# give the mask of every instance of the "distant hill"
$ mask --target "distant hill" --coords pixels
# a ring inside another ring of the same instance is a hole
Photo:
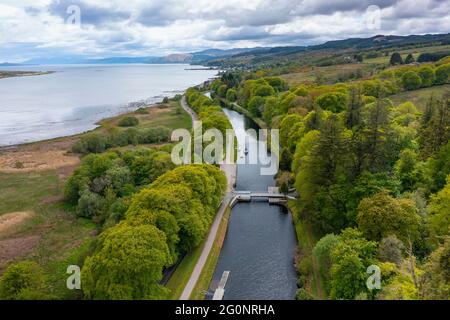
[[[385,35],[379,35],[368,38],[352,38],[340,40],[329,41],[319,45],[305,46],[288,46],[249,50],[229,57],[221,57],[211,60],[203,61],[204,64],[212,66],[222,66],[226,67],[241,66],[248,66],[260,64],[268,64],[284,60],[295,60],[300,55],[304,53],[316,52],[318,53],[322,52],[335,53],[347,51],[375,50],[393,48],[399,48],[409,46],[441,45],[450,44],[450,33],[448,34],[438,34],[416,35],[403,36]]]
[[[190,53],[171,54],[166,56],[120,57],[111,57],[100,59],[91,59],[83,57],[47,58],[31,59],[24,64],[123,64],[144,63],[151,64],[180,63],[195,64],[213,66],[231,66],[263,64],[285,59],[292,59],[296,55],[308,52],[332,51],[347,50],[351,51],[375,49],[383,49],[393,47],[400,47],[413,45],[450,44],[450,33],[448,34],[435,34],[402,36],[388,35],[379,35],[368,38],[352,38],[341,40],[328,41],[322,44],[309,46],[290,46],[268,47],[244,48],[237,48],[224,50],[218,49],[211,49]],[[10,66],[14,64],[3,63],[2,66]]]

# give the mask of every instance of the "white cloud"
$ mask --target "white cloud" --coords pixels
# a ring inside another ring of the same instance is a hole
[[[324,0],[157,0],[33,0],[0,0],[0,49],[0,59],[5,60],[35,57],[42,49],[47,54],[55,53],[102,56],[121,55],[159,55],[175,52],[186,52],[210,47],[221,48],[280,45],[299,45],[312,44],[334,39],[379,34],[442,33],[450,31],[450,1],[436,0],[372,0],[337,0],[332,2]],[[368,29],[364,19],[365,9],[374,4],[381,8],[381,30]],[[71,3],[81,7],[81,27],[66,24],[67,14],[66,9]],[[16,44],[17,53],[13,48]]]

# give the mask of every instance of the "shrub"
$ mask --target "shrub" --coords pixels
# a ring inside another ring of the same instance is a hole
[[[45,293],[46,285],[44,274],[41,267],[37,263],[29,261],[24,261],[19,263],[9,266],[0,280],[0,299],[7,300],[20,300],[24,299],[28,300],[35,299],[49,299],[50,297]]]
[[[331,111],[337,113],[338,113],[345,110],[347,105],[348,96],[346,94],[338,92],[335,92],[331,93],[326,93],[318,97],[316,101],[317,103],[322,109]]]
[[[296,296],[296,300],[314,300],[314,298],[306,289],[302,288],[301,288],[297,291]]]
[[[421,68],[420,67],[419,72],[418,72],[422,82],[422,86],[424,87],[428,87],[432,85],[435,81],[435,74],[434,70],[430,67],[429,66],[425,66]]]
[[[25,168],[24,167],[24,166],[23,162],[19,161],[16,161],[14,165],[14,168],[19,169]]]
[[[450,64],[445,64],[440,66],[435,70],[436,80],[435,79],[436,84],[444,84],[447,82],[450,75]]]
[[[237,93],[235,89],[230,89],[227,91],[226,98],[227,100],[231,102],[235,102],[237,98]]]
[[[82,154],[93,153],[101,153],[105,151],[107,146],[107,139],[100,134],[93,133],[87,135],[83,137],[77,142],[73,145],[72,150],[73,152]]]
[[[139,120],[135,117],[131,116],[127,116],[119,120],[118,125],[118,126],[125,127],[129,127],[136,126],[139,124]]]
[[[407,90],[414,90],[418,89],[422,85],[422,81],[420,77],[416,72],[412,71],[406,71],[402,76],[402,81],[403,87]]]
[[[148,114],[148,110],[146,108],[142,107],[138,108],[135,112],[135,113],[140,114]]]
[[[88,218],[92,218],[99,215],[104,206],[104,199],[99,195],[88,190],[84,190],[81,195],[78,201],[78,205],[76,213],[77,213],[77,216]]]
[[[139,142],[142,143],[157,143],[166,142],[170,140],[171,131],[168,128],[160,126],[159,127],[149,128],[142,131],[141,132],[139,138]]]

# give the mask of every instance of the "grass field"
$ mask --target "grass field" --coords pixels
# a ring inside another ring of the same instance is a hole
[[[0,235],[0,248],[2,252],[2,258],[0,262],[0,273],[11,263],[22,260],[32,260],[38,262],[48,274],[52,293],[61,298],[74,298],[80,293],[68,290],[65,285],[67,275],[66,271],[68,264],[79,264],[79,260],[85,248],[81,244],[89,241],[92,237],[95,226],[89,221],[75,218],[65,207],[62,201],[63,184],[56,171],[50,171],[19,173],[0,173],[0,217],[9,213],[15,213],[16,217],[20,217],[20,213],[28,211],[31,215],[27,219],[3,229]]]
[[[445,93],[450,93],[450,84],[445,85],[435,86],[412,91],[406,91],[389,97],[393,102],[396,105],[409,101],[413,103],[421,111],[425,111],[426,104],[432,94],[434,97],[439,98]]]
[[[295,73],[284,74],[279,77],[283,78],[291,86],[297,86],[301,84],[315,83],[319,78],[322,83],[336,83],[340,75],[344,75],[356,72],[357,70],[361,70],[363,72],[370,68],[365,64],[352,63],[350,64],[345,64],[322,67],[307,67],[304,71]]]
[[[404,60],[408,54],[411,53],[415,59],[416,61],[417,59],[421,53],[431,53],[446,52],[450,51],[450,45],[444,45],[442,46],[432,46],[424,47],[401,50],[396,51],[402,54],[401,55]],[[369,64],[389,64],[391,53],[397,50],[392,49],[392,51],[388,56],[384,56],[375,58],[366,59],[365,58],[364,63]]]
[[[117,124],[121,119],[130,115],[138,118],[139,124],[134,128],[146,128],[160,126],[164,126],[170,129],[186,128],[190,129],[192,125],[191,122],[191,117],[181,107],[178,101],[171,101],[167,104],[161,104],[145,108],[146,113],[132,112],[103,120],[99,123],[101,126],[97,130],[101,131],[111,127],[116,127],[123,131],[128,128],[117,127]]]

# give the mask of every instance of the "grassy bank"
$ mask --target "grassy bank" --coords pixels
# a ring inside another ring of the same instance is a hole
[[[205,240],[204,242],[195,249],[186,255],[171,276],[166,286],[168,288],[171,290],[170,300],[178,300],[180,297],[190,277],[201,254]]]
[[[288,207],[293,217],[298,243],[298,247],[296,259],[297,272],[298,272],[303,281],[303,288],[309,293],[317,299],[325,299],[326,295],[324,291],[319,262],[313,254],[313,249],[318,239],[314,235],[312,228],[309,224],[299,218],[298,210],[296,206],[296,202],[293,200],[288,200]]]
[[[231,208],[229,206],[224,213],[223,217],[218,230],[214,243],[204,267],[196,284],[190,298],[192,300],[204,300],[205,296],[205,292],[207,292],[215,270],[225,238],[227,232],[228,224],[231,212]]]

